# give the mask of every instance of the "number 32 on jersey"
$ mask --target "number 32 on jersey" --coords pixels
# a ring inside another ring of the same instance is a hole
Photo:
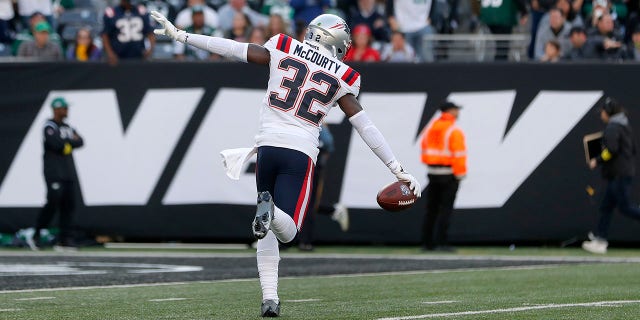
[[[340,83],[338,79],[331,75],[323,71],[316,71],[309,75],[309,68],[305,63],[290,57],[286,57],[278,62],[278,68],[287,72],[294,69],[293,77],[284,77],[280,87],[287,90],[283,97],[277,92],[271,91],[269,95],[269,103],[271,107],[279,109],[286,112],[296,108],[295,115],[300,118],[316,125],[320,124],[325,115],[322,111],[312,111],[311,107],[314,101],[324,105],[331,103],[340,87]],[[320,87],[327,85],[324,92],[314,87],[306,86],[308,80]],[[302,91],[305,86],[306,90]]]

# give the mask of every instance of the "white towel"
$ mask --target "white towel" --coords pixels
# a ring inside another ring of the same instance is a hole
[[[226,173],[228,177],[234,180],[239,180],[244,165],[253,155],[257,153],[257,146],[252,148],[245,148],[227,149],[220,152],[220,154],[223,159],[223,164],[225,168]]]

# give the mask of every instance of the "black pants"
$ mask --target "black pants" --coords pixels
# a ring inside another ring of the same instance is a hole
[[[454,203],[459,184],[458,180],[452,174],[448,175],[436,175],[428,174],[429,183],[426,192],[426,199],[427,201],[426,212],[423,224],[423,247],[428,249],[447,244],[447,234]],[[437,223],[437,230],[433,231]]]
[[[640,208],[630,202],[630,198],[632,179],[630,176],[616,177],[615,179],[608,181],[600,208],[600,217],[596,236],[606,239],[608,238],[608,231],[612,217],[613,212],[616,207],[622,214],[635,219],[640,220]]]
[[[510,42],[507,40],[500,40],[496,42],[496,49],[494,59],[496,61],[507,61],[509,56]],[[499,35],[508,35],[512,33],[513,26],[506,26],[490,25],[489,28],[492,34]]]
[[[70,228],[75,206],[75,183],[71,181],[54,181],[52,182],[47,182],[47,202],[38,215],[35,229],[37,230],[34,237],[35,241],[39,240],[40,230],[48,227],[51,223],[56,212],[59,212],[59,227],[60,229],[58,242],[65,244],[70,240]]]

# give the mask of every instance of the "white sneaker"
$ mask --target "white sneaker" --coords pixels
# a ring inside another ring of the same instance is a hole
[[[17,233],[18,237],[24,240],[24,241],[27,245],[32,251],[38,251],[39,249],[36,244],[34,240],[34,238],[36,230],[33,228],[28,228],[26,229],[20,229]]]
[[[342,204],[338,203],[334,205],[334,211],[331,217],[334,221],[338,222],[342,231],[344,232],[348,231],[349,227],[349,213],[347,207]]]
[[[606,254],[607,252],[608,242],[603,240],[596,239],[588,241],[584,241],[582,244],[582,248],[587,251],[596,254]]]

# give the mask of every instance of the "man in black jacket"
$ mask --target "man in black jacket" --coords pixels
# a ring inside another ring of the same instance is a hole
[[[83,140],[76,131],[63,121],[67,116],[69,106],[65,98],[59,97],[52,100],[53,119],[48,120],[44,126],[44,175],[47,188],[47,203],[40,212],[37,219],[34,238],[34,243],[38,243],[41,229],[46,228],[51,222],[56,211],[60,211],[60,230],[57,245],[61,248],[73,246],[69,232],[75,201],[75,190],[77,179],[72,154],[73,150],[83,146]],[[32,245],[32,249],[38,248]]]
[[[606,98],[601,107],[601,119],[606,124],[602,140],[602,151],[600,155],[590,161],[590,168],[594,169],[601,164],[603,177],[607,183],[604,195],[599,209],[600,215],[596,233],[589,233],[590,240],[583,242],[582,247],[589,252],[602,254],[606,253],[608,244],[607,240],[609,227],[612,217],[613,210],[617,207],[622,214],[640,220],[640,208],[632,204],[629,198],[631,190],[632,178],[635,174],[635,165],[637,152],[632,129],[622,106],[614,98]]]

